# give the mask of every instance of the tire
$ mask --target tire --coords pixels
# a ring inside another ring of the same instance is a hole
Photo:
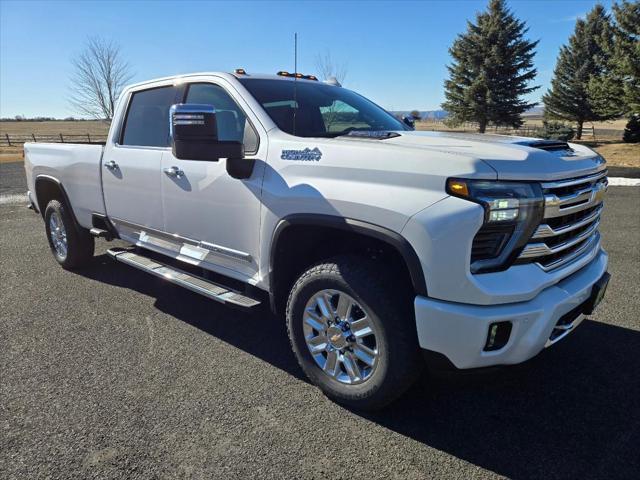
[[[89,231],[77,225],[66,205],[62,202],[54,199],[48,203],[44,213],[45,226],[48,242],[55,259],[62,267],[69,270],[79,268],[88,264],[93,256],[95,243]]]
[[[316,265],[302,274],[293,286],[288,299],[286,313],[287,326],[291,345],[301,367],[310,380],[334,401],[354,409],[370,411],[380,409],[399,397],[412,385],[424,366],[419,349],[411,298],[406,291],[394,286],[393,279],[388,278],[389,269],[383,270],[368,259],[355,256],[341,256]],[[328,307],[335,319],[330,323],[323,320]],[[346,323],[340,319],[350,318]],[[371,333],[365,333],[368,327]]]

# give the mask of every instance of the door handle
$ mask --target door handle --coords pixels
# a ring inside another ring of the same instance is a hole
[[[105,167],[110,170],[115,170],[119,168],[118,164],[115,161],[111,160],[104,164]]]
[[[171,177],[179,178],[184,176],[184,171],[175,166],[173,166],[163,169],[163,170],[165,174]]]

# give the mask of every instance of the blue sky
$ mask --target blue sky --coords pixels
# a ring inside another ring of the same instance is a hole
[[[315,74],[315,57],[329,50],[334,60],[348,64],[347,87],[358,91],[388,109],[438,109],[443,99],[443,83],[449,58],[447,50],[458,33],[465,30],[467,21],[486,6],[487,0],[391,2],[377,1],[363,2],[227,2],[77,1],[67,2],[10,1],[0,0],[0,116],[37,115],[62,117],[75,114],[68,101],[72,59],[88,36],[96,35],[117,41],[134,72],[133,81],[196,71],[229,71],[242,66],[249,72],[274,73],[281,69],[293,70],[293,32],[299,35],[299,72]],[[559,48],[572,32],[576,18],[592,8],[597,1],[575,0],[512,0],[508,3],[515,14],[529,24],[529,38],[541,40],[535,60],[539,73],[536,83],[542,86],[530,99],[537,102],[549,83]],[[612,2],[602,1],[608,9]]]

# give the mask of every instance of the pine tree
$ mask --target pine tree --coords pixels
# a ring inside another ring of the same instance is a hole
[[[632,114],[640,111],[640,2],[624,2],[613,5],[614,16],[616,21],[611,30],[607,28],[598,39],[601,47],[606,55],[597,57],[600,70],[597,75],[591,75],[588,87],[588,95],[595,111],[602,116],[620,116],[626,113]]]
[[[631,116],[625,128],[623,136],[623,141],[629,143],[640,143],[640,114],[636,114]]]
[[[450,120],[455,124],[473,120],[479,124],[479,132],[484,133],[488,124],[507,125],[516,128],[522,125],[521,114],[536,104],[527,103],[522,97],[540,87],[529,85],[537,73],[532,63],[538,41],[531,42],[524,38],[528,30],[525,23],[517,19],[507,7],[504,0],[490,0],[487,11],[477,14],[475,23],[468,22],[467,31],[457,37],[449,51],[454,60],[448,67],[449,79],[445,81],[445,101],[441,106],[448,112]]]
[[[640,113],[640,1],[623,1],[619,4],[614,4],[613,9],[616,22],[615,37],[615,50],[614,57],[615,65],[623,86],[624,96],[624,104],[628,113]]]
[[[569,39],[568,45],[562,46],[559,54],[550,88],[543,98],[546,118],[571,120],[577,123],[576,139],[581,139],[584,121],[606,120],[620,115],[619,108],[611,108],[611,92],[607,90],[603,91],[599,100],[595,101],[589,90],[590,81],[592,93],[596,84],[601,87],[606,75],[611,56],[606,45],[613,43],[613,30],[610,17],[601,5],[596,5],[584,20],[578,18],[573,35]]]

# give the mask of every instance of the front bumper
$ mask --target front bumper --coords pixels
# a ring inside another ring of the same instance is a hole
[[[585,318],[583,314],[578,315],[563,335],[556,335],[554,330],[558,321],[588,300],[593,286],[607,270],[608,255],[601,249],[592,261],[577,272],[543,291],[531,300],[517,303],[484,306],[463,304],[443,301],[420,296],[415,298],[415,311],[419,343],[421,348],[442,354],[448,358],[455,367],[462,369],[521,363],[538,354],[542,349],[563,338]],[[500,350],[484,351],[490,324],[503,321],[512,321],[511,334],[507,343]]]

